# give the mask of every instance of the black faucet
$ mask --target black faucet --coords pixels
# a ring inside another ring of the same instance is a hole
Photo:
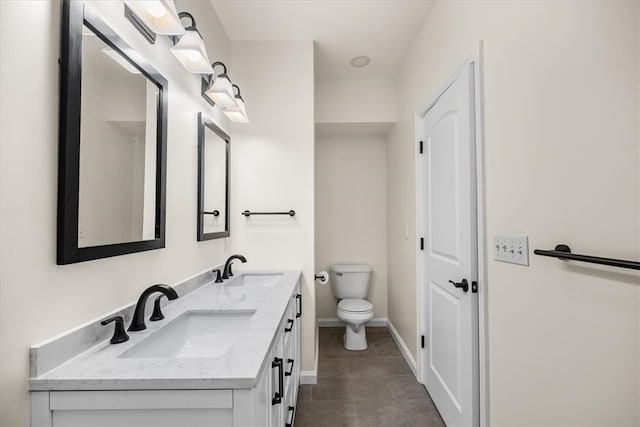
[[[246,263],[247,261],[245,257],[241,255],[238,254],[230,256],[226,261],[225,264],[223,271],[222,279],[227,279],[231,276],[233,276],[233,274],[231,270],[231,264],[233,260],[237,259],[241,261],[242,263]]]
[[[161,292],[170,300],[178,299],[178,295],[172,287],[162,284],[156,284],[145,289],[139,298],[135,308],[133,317],[130,325],[127,331],[138,331],[146,329],[146,326],[144,320],[146,301],[150,295],[156,292]]]

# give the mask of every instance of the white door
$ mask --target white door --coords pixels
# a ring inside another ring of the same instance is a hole
[[[421,119],[420,128],[424,145],[420,159],[424,182],[420,186],[422,192],[424,243],[423,257],[424,273],[421,285],[425,301],[425,339],[423,375],[427,389],[448,427],[479,425],[478,327],[477,268],[477,223],[475,150],[474,83],[473,64],[458,75]],[[469,288],[463,290],[464,282]]]

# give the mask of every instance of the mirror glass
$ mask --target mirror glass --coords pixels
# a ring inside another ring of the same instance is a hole
[[[78,247],[86,247],[155,239],[155,214],[157,119],[159,87],[148,79],[124,56],[102,40],[87,26],[83,26],[81,100],[79,208],[78,233]]]
[[[198,240],[206,240],[229,236],[228,203],[228,164],[229,136],[213,123],[203,118],[202,114],[198,114],[199,128],[198,132],[199,138],[198,144],[199,148],[199,189],[198,212]]]
[[[225,230],[226,206],[226,190],[225,186],[226,178],[226,141],[207,127],[205,128],[204,167],[204,213],[203,230],[205,234],[224,231]]]
[[[93,8],[93,2],[78,0],[63,0],[60,70],[60,139],[58,180],[57,263],[62,265],[161,248],[165,248],[166,202],[167,104],[168,81],[109,26]]]

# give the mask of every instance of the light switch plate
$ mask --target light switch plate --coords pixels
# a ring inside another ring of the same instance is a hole
[[[494,243],[493,247],[495,260],[527,266],[529,265],[528,246],[528,236],[496,236],[494,239]]]

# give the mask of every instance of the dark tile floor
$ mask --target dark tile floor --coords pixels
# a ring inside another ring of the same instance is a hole
[[[379,427],[386,426],[403,427],[416,426],[424,427],[445,425],[424,387],[418,383],[401,354],[395,342],[386,328],[367,327],[367,339],[369,346],[366,351],[349,351],[344,349],[342,340],[345,328],[320,328],[320,338],[318,383],[314,385],[301,385],[298,398],[298,408],[295,421],[295,427]]]

